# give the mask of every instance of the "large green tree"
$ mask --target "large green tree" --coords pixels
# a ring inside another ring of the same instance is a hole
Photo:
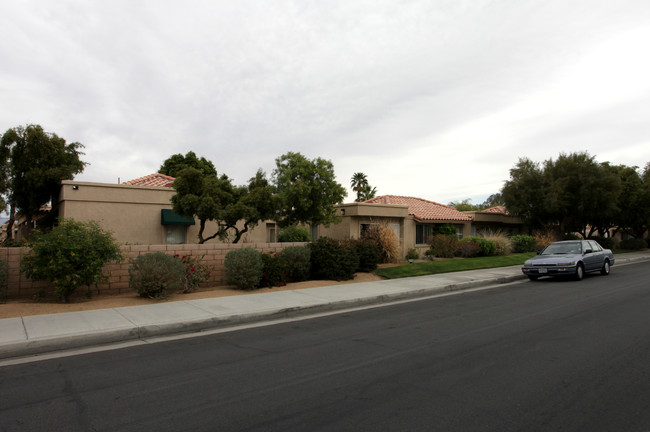
[[[345,188],[336,181],[332,162],[321,158],[310,160],[300,153],[290,152],[276,159],[276,168],[273,172],[272,178],[278,194],[280,205],[277,216],[278,223],[282,226],[286,226],[304,223],[314,225],[335,223],[341,220],[336,213],[334,205],[341,203],[346,195]]]
[[[9,205],[9,214],[8,235],[11,231],[17,212],[23,215],[29,223],[41,210],[42,206],[51,202],[55,204],[59,191],[61,181],[73,179],[74,175],[82,172],[86,164],[80,158],[83,145],[77,142],[70,143],[53,133],[46,133],[40,125],[29,125],[25,127],[20,126],[7,130],[0,140],[0,204],[5,211]]]
[[[542,227],[556,229],[560,235],[576,232],[586,238],[591,236],[598,228],[601,232],[614,225],[620,213],[617,203],[621,193],[621,178],[608,164],[598,163],[594,157],[585,152],[580,153],[562,154],[555,160],[550,159],[544,162],[543,167],[527,158],[520,159],[516,166],[510,170],[510,179],[506,181],[501,193],[504,203],[511,213],[520,217],[532,228]]]
[[[609,228],[613,228],[616,231],[622,230],[635,237],[641,238],[650,227],[650,179],[645,180],[643,176],[639,171],[638,166],[630,167],[623,165],[619,165],[610,167],[620,178],[622,188],[617,201],[618,212],[617,216]]]
[[[203,157],[199,158],[197,156],[194,152],[190,151],[184,156],[179,153],[171,156],[163,162],[158,172],[173,177],[180,175],[180,172],[186,168],[194,168],[200,171],[205,175],[217,176],[217,172],[212,162]]]
[[[227,176],[207,175],[198,169],[189,167],[178,173],[173,185],[177,193],[172,198],[173,210],[180,215],[198,218],[200,223],[198,237],[200,245],[211,239],[231,240],[233,244],[238,242],[244,234],[254,227],[262,220],[272,219],[275,215],[277,199],[274,194],[274,189],[270,184],[262,171],[258,171],[255,177],[251,178],[247,186],[235,186]],[[209,235],[205,232],[207,220],[217,223],[217,230]]]
[[[607,166],[597,162],[594,157],[585,152],[562,154],[554,161],[550,159],[545,162],[544,172],[549,189],[546,195],[546,202],[549,212],[557,220],[559,228],[561,234],[574,232],[578,232],[585,238],[589,237],[599,225],[607,225],[614,220],[618,211],[617,201],[621,188],[620,178]]]
[[[510,213],[521,218],[524,223],[532,228],[540,228],[547,224],[549,220],[545,204],[545,197],[548,187],[544,177],[544,173],[539,164],[527,158],[520,158],[516,165],[510,171],[510,179],[506,181],[502,189],[501,194],[504,202]]]

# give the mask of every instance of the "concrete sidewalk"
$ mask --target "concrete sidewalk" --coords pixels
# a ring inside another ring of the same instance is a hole
[[[75,348],[87,347],[118,342],[209,330],[247,323],[291,317],[428,296],[440,293],[511,282],[525,279],[520,266],[507,267],[407,278],[246,295],[171,302],[158,304],[14,318],[0,319],[0,359],[38,354]],[[624,263],[650,259],[650,251],[618,255],[614,267]]]

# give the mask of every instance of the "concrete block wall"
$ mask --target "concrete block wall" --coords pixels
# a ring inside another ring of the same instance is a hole
[[[277,243],[209,244],[157,245],[126,245],[121,247],[124,258],[123,262],[110,262],[104,268],[104,274],[108,275],[108,282],[97,287],[100,294],[120,294],[130,292],[128,270],[132,259],[143,254],[160,251],[170,255],[189,256],[194,256],[211,269],[211,276],[204,286],[222,286],[227,285],[225,274],[224,262],[226,254],[233,249],[253,248],[263,253],[276,253],[289,246],[304,246],[308,243]],[[54,291],[53,285],[48,282],[41,281],[33,282],[20,272],[20,263],[23,257],[29,252],[30,248],[0,248],[0,260],[7,261],[9,268],[8,290],[7,297],[11,299],[26,298],[32,298],[36,296],[51,296]],[[97,292],[96,287],[91,287],[92,292]]]

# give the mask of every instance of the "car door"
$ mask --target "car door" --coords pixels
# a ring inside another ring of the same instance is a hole
[[[593,271],[602,268],[604,257],[602,248],[598,244],[597,242],[589,240],[591,241],[583,241],[583,251],[591,251],[584,254],[585,271]]]

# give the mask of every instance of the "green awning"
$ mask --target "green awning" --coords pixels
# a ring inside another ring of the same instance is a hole
[[[195,225],[195,222],[193,218],[179,215],[175,213],[170,209],[161,209],[161,225]]]

